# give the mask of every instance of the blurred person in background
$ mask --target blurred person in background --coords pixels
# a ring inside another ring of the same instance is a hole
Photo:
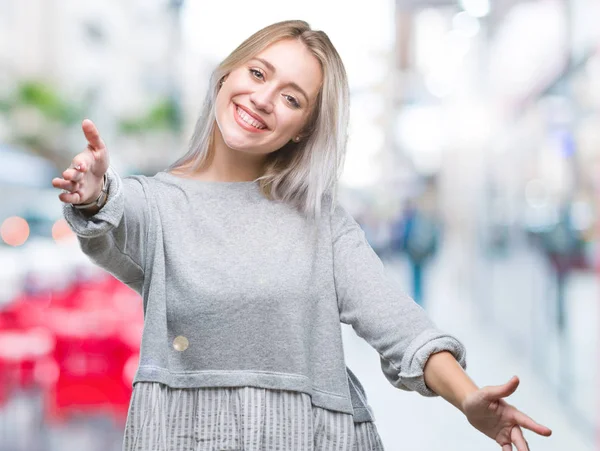
[[[424,288],[425,282],[424,271],[427,265],[435,255],[440,245],[441,233],[441,226],[437,209],[433,182],[429,182],[428,187],[423,194],[414,199],[409,199],[406,204],[402,220],[402,249],[406,252],[411,268],[413,299],[424,308]]]
[[[194,449],[383,450],[362,386],[344,363],[340,321],[348,324],[380,353],[382,371],[395,387],[431,396],[439,395],[462,411],[470,423],[508,451],[514,443],[519,451],[528,450],[521,427],[546,436],[552,433],[503,400],[515,391],[519,382],[516,376],[501,386],[478,387],[465,372],[465,349],[457,339],[437,329],[421,308],[385,277],[382,263],[367,242],[360,226],[336,201],[336,187],[345,152],[349,108],[347,79],[342,61],[325,33],[312,30],[304,21],[287,21],[270,25],[248,38],[216,68],[187,154],[153,177],[133,176],[121,179],[109,164],[108,150],[91,120],[81,124],[89,145],[52,184],[63,191],[59,196],[68,222],[77,234],[83,251],[97,264],[143,295],[145,323],[140,355],[122,449]]]
[[[574,269],[585,267],[584,238],[582,231],[577,229],[574,223],[572,203],[565,201],[558,209],[558,217],[556,223],[539,234],[542,248],[553,270],[556,286],[556,324],[560,334],[564,333],[566,322],[566,289],[568,277]]]

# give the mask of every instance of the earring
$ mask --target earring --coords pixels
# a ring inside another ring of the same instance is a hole
[[[300,141],[300,136],[296,136],[294,139],[294,140],[296,143]]]

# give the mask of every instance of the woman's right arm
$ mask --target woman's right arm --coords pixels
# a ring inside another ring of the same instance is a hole
[[[61,178],[55,178],[52,182],[54,187],[64,190],[58,197],[65,204],[63,209],[65,218],[77,236],[82,250],[93,262],[136,290],[140,293],[143,284],[146,240],[146,232],[148,225],[148,205],[145,189],[140,180],[135,178],[122,179],[109,165],[109,155],[92,121],[86,120],[81,124],[88,143],[88,147],[74,158],[70,168],[64,171]],[[97,199],[101,191],[104,174],[107,175],[108,198],[101,208],[95,207],[84,209],[77,209],[72,205],[89,203]]]

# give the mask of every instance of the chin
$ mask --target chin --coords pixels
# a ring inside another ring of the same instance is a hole
[[[236,151],[252,153],[257,153],[253,152],[254,146],[249,145],[247,138],[234,135],[236,134],[228,134],[227,136],[223,136],[223,140],[226,145],[231,149]]]
[[[223,142],[232,150],[249,154],[262,155],[266,155],[278,149],[272,149],[273,145],[263,144],[251,143],[247,136],[233,132],[225,129],[225,133],[221,132],[222,134]]]

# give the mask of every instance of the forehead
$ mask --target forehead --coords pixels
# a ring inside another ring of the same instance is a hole
[[[322,70],[319,61],[301,41],[294,39],[286,39],[272,44],[254,57],[266,60],[273,65],[276,71],[276,77],[284,83],[297,83],[309,96],[312,102],[316,97],[322,82]]]

